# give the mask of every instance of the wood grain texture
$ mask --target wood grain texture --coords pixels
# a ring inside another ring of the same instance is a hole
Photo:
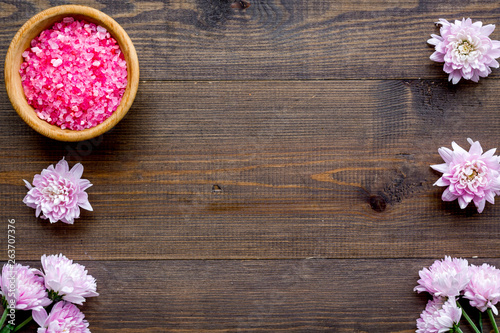
[[[425,40],[437,30],[433,22],[442,17],[451,20],[467,17],[498,25],[500,6],[496,1],[364,0],[350,1],[250,0],[251,6],[243,11],[231,7],[231,0],[71,0],[0,0],[0,57],[4,58],[11,39],[26,20],[42,10],[61,4],[79,4],[94,7],[111,16],[128,32],[137,50],[142,75],[136,99],[127,116],[110,132],[94,139],[77,143],[62,143],[43,137],[24,124],[9,103],[2,81],[0,90],[0,232],[9,219],[16,219],[16,260],[39,268],[40,255],[62,253],[85,265],[98,282],[99,297],[88,300],[82,308],[94,332],[269,332],[414,333],[416,320],[428,299],[413,292],[421,268],[446,255],[483,258],[469,262],[499,265],[500,205],[488,205],[481,215],[472,207],[460,211],[457,202],[443,203],[440,198],[443,189],[431,186],[440,176],[428,167],[441,161],[436,149],[450,145],[452,140],[467,148],[467,136],[480,141],[485,149],[497,147],[500,127],[498,70],[476,84],[462,82],[456,86],[448,84],[440,66],[427,59],[432,52]],[[51,224],[34,216],[34,210],[21,203],[27,191],[23,182],[64,157],[71,163],[83,162],[84,176],[94,184],[88,191],[94,212],[84,212],[74,225]],[[0,233],[0,260],[7,260],[6,240]],[[491,38],[500,39],[500,33],[495,30]],[[34,325],[23,331],[36,331]]]
[[[440,198],[443,189],[431,186],[440,176],[428,167],[441,161],[436,149],[454,140],[466,147],[466,137],[480,140],[485,148],[495,147],[500,122],[495,93],[500,87],[496,80],[477,85],[462,85],[456,88],[434,81],[371,81],[193,82],[151,82],[141,84],[136,102],[129,114],[112,132],[99,139],[76,144],[60,143],[39,136],[21,123],[14,112],[0,113],[0,138],[4,144],[4,153],[0,159],[2,201],[10,216],[19,220],[19,256],[26,259],[38,258],[40,246],[52,251],[62,251],[76,259],[214,259],[302,258],[441,257],[443,253],[470,256],[498,256],[499,206],[489,204],[483,214],[476,213],[473,207],[461,211],[456,202],[443,203]],[[86,167],[84,175],[95,185],[88,192],[95,212],[85,212],[75,225],[50,224],[34,217],[34,210],[19,204],[26,192],[22,179],[30,179],[43,168],[58,161],[64,155],[72,163],[80,160]],[[56,240],[47,245],[46,238]]]
[[[81,261],[98,280],[99,297],[88,298],[82,309],[90,323],[91,332],[301,332],[333,332],[352,333],[367,332],[404,333],[414,332],[415,322],[427,301],[427,297],[413,292],[421,268],[432,264],[433,259],[410,260],[325,260],[305,259],[301,260],[264,260],[240,261],[236,260],[126,261]],[[500,266],[500,260],[488,258],[470,261],[477,264],[486,261]],[[472,332],[463,324],[464,333]],[[33,262],[33,267],[39,267],[39,263]]]
[[[81,1],[69,2],[95,7],[114,18],[129,34],[138,52],[142,78],[150,80],[283,79],[322,79],[445,78],[441,65],[428,60],[433,49],[425,43],[431,33],[436,33],[434,22],[441,18],[452,20],[467,16],[489,23],[498,24],[500,5],[494,1],[368,0],[346,1],[311,0],[253,0],[249,8],[242,10],[231,8],[231,0],[186,0],[154,1],[126,0],[118,2],[110,0]],[[31,16],[54,5],[68,2],[51,1],[3,0],[5,12],[0,15],[0,44],[7,45],[21,25]],[[500,39],[500,33],[495,31],[491,38]],[[497,78],[499,74],[493,73],[490,77]]]

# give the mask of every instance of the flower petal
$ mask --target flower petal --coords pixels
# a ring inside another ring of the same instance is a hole
[[[495,59],[499,57],[500,57],[500,48],[494,48],[496,49],[491,49],[488,54],[490,57]]]
[[[441,18],[436,22],[435,22],[436,24],[440,24],[444,26],[448,26],[451,24],[445,19]]]
[[[497,60],[493,59],[492,60],[488,65],[490,67],[495,68],[499,68],[500,66],[500,65]],[[500,55],[500,52],[499,53]]]
[[[446,179],[445,179],[442,177],[441,177],[432,185],[437,186],[448,186],[450,185],[450,181]]]
[[[433,34],[431,34],[431,37],[433,38],[428,39],[427,42],[428,43],[432,45],[437,45],[443,41],[443,38],[441,36]]]
[[[67,162],[63,156],[63,159],[57,163],[56,168],[55,166],[55,171],[62,175],[63,175],[69,171],[69,166]]]
[[[488,159],[492,157],[492,155],[493,157],[496,151],[496,148],[492,148],[494,149],[491,149],[484,153],[482,156],[483,159]]]
[[[453,84],[457,84],[461,79],[462,77],[460,73],[460,71],[455,70],[449,74],[449,76],[448,80],[452,82]]]
[[[475,206],[476,205],[478,213],[482,213],[485,207],[485,201],[486,203],[485,199],[483,199],[477,202],[474,202]]]
[[[81,208],[89,211],[93,211],[93,209],[91,205],[88,200],[81,202],[78,204]]]
[[[32,316],[33,320],[40,326],[43,327],[47,318],[48,318],[48,315],[45,309],[43,308],[37,311],[33,310],[32,312]]]
[[[481,155],[483,152],[483,150],[479,142],[480,141],[477,141],[473,142],[472,139],[469,138],[468,140],[471,145],[470,149],[469,150],[469,154],[474,155]]]
[[[92,186],[94,184],[92,184],[86,179],[81,179],[79,180],[80,190],[83,191]]]
[[[30,190],[34,187],[27,181],[23,179],[24,182],[26,187]]]
[[[492,204],[494,204],[494,198],[495,196],[493,192],[491,191],[486,191],[485,196],[485,200]]]
[[[448,172],[449,168],[448,164],[446,163],[441,163],[443,164],[430,165],[431,168],[439,172],[444,173]]]
[[[436,62],[443,62],[445,61],[444,56],[446,55],[440,52],[436,51],[430,56],[430,59]]]
[[[83,174],[84,169],[82,164],[80,163],[76,163],[72,168],[70,172],[76,179],[80,179]]]
[[[464,194],[462,197],[464,201],[468,204],[469,203],[474,199],[474,195],[468,194]]]
[[[468,156],[469,154],[469,153],[453,141],[452,144],[451,144],[455,154],[457,154],[463,157]]]
[[[449,163],[453,161],[453,151],[448,148],[444,147],[442,147],[438,149],[438,152],[443,159],[446,163]]]
[[[468,203],[463,197],[458,197],[457,200],[458,198],[458,202],[461,209],[463,209],[467,207]]]
[[[453,201],[458,198],[458,196],[450,192],[448,188],[446,189],[445,189],[442,195],[442,200],[445,201]]]
[[[496,25],[490,24],[487,25],[482,27],[480,31],[482,32],[480,33],[486,36],[489,36],[494,30]]]

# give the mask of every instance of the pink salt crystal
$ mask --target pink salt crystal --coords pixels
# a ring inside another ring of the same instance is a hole
[[[53,49],[57,49],[59,47],[58,43],[57,43],[53,40],[49,40],[48,42],[51,48]],[[34,51],[35,53],[37,52],[35,51]]]
[[[54,67],[57,67],[61,65],[63,61],[60,59],[52,59],[51,62]]]
[[[101,123],[113,113],[119,105],[127,84],[127,65],[116,41],[110,35],[104,27],[83,21],[76,21],[71,17],[67,17],[31,41],[31,48],[26,50],[23,54],[24,61],[20,70],[24,91],[29,104],[33,106],[38,116],[43,119],[64,129],[79,130],[93,127]]]

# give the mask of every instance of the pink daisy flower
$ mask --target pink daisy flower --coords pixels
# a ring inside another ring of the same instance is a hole
[[[442,299],[436,298],[428,302],[425,309],[417,320],[417,328],[416,333],[447,333],[454,328],[459,326],[459,322],[462,314],[462,309],[458,308],[455,300],[451,299],[445,302]]]
[[[452,201],[457,199],[460,206],[463,210],[472,200],[476,206],[479,213],[483,211],[486,200],[494,205],[494,196],[500,194],[500,170],[499,157],[495,155],[496,149],[492,149],[483,154],[483,149],[478,141],[472,141],[469,137],[468,141],[471,145],[468,152],[452,141],[453,151],[445,147],[438,149],[439,154],[444,159],[445,163],[430,166],[435,170],[443,173],[442,177],[437,180],[434,185],[441,186],[447,186],[442,195],[442,201]]]
[[[465,290],[464,297],[470,300],[470,304],[483,312],[487,310],[487,308],[491,308],[494,314],[498,316],[498,310],[495,306],[500,300],[500,270],[487,264],[480,266],[471,265],[469,271],[471,274],[471,279]]]
[[[86,300],[85,297],[92,297],[100,295],[96,291],[96,282],[95,278],[89,275],[85,267],[77,263],[75,263],[62,254],[57,255],[52,255],[48,256],[44,255],[41,258],[45,281],[45,286],[48,290],[53,292],[62,297],[63,300],[80,305]]]
[[[436,297],[449,297],[453,298],[460,295],[461,291],[466,287],[470,280],[468,261],[465,259],[452,258],[447,255],[444,260],[437,260],[428,268],[424,268],[418,272],[420,277],[417,286],[413,289],[418,292],[427,292]]]
[[[73,304],[62,301],[57,303],[56,303],[49,314],[43,309],[32,313],[33,318],[40,327],[37,331],[37,333],[57,333],[61,332],[76,333],[91,333],[88,328],[89,324],[85,318],[84,314]]]
[[[491,72],[491,68],[498,68],[499,64],[495,59],[500,57],[500,41],[492,40],[488,37],[495,30],[495,25],[490,24],[485,26],[479,21],[473,23],[470,18],[463,18],[462,21],[456,20],[453,24],[444,19],[440,19],[436,23],[441,25],[440,32],[440,36],[432,34],[432,38],[427,41],[430,45],[435,45],[435,51],[430,57],[431,60],[438,62],[444,62],[444,71],[449,74],[449,80],[454,84],[458,83],[461,78],[478,82],[479,78],[488,76]]]
[[[79,163],[75,164],[70,171],[67,161],[63,158],[56,166],[50,165],[47,169],[43,169],[41,173],[34,176],[33,182],[33,186],[24,179],[26,186],[29,190],[23,201],[29,207],[36,209],[35,215],[45,219],[49,219],[52,224],[59,221],[70,224],[74,224],[74,219],[80,217],[80,208],[91,211],[93,210],[89,202],[87,193],[84,191],[92,185],[87,179],[81,179],[83,172],[83,166]]]
[[[18,310],[39,310],[46,306],[50,305],[52,302],[48,297],[48,295],[44,285],[44,280],[39,271],[19,264],[12,265],[8,264],[5,264],[2,269],[1,284],[1,294],[5,299],[9,308],[13,307]]]

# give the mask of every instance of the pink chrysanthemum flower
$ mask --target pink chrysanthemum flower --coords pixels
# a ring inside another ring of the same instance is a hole
[[[63,300],[80,305],[85,301],[85,297],[92,297],[100,295],[96,291],[96,282],[95,278],[89,275],[85,267],[77,263],[72,263],[74,262],[61,254],[57,255],[52,255],[48,256],[44,255],[41,258],[45,281],[45,286],[48,290],[53,292],[62,297]]]
[[[442,299],[437,298],[428,302],[425,309],[417,320],[417,328],[416,333],[447,333],[454,328],[459,326],[459,322],[462,314],[462,309],[458,308],[455,300],[451,299],[443,303]]]
[[[417,329],[416,333],[429,333],[438,331],[438,324],[436,319],[444,303],[444,298],[434,298],[433,300],[429,300],[425,308],[420,315],[420,318],[416,319],[417,325]]]
[[[85,318],[84,314],[73,304],[62,301],[55,304],[50,313],[48,315],[45,309],[32,313],[33,318],[40,327],[37,331],[37,333],[58,333],[62,332],[75,333],[91,333],[88,328],[89,324]]]
[[[480,266],[471,265],[469,271],[471,274],[471,279],[465,290],[464,297],[470,300],[470,304],[483,312],[487,310],[487,308],[491,308],[494,314],[498,316],[498,310],[495,306],[500,300],[500,270],[487,264]]]
[[[498,68],[499,64],[495,59],[500,57],[500,41],[492,40],[488,37],[495,30],[495,25],[490,24],[485,26],[479,21],[472,23],[471,18],[465,19],[465,17],[462,21],[456,20],[453,24],[444,19],[440,19],[437,23],[441,25],[440,32],[440,36],[433,34],[427,42],[435,46],[435,51],[430,57],[431,60],[438,62],[444,62],[444,71],[449,74],[449,80],[454,84],[458,83],[461,78],[478,82],[479,78],[488,76],[491,72],[491,67]]]
[[[483,154],[483,149],[478,141],[473,142],[469,137],[468,141],[471,145],[468,152],[452,141],[453,151],[445,147],[438,149],[439,154],[446,163],[430,166],[435,170],[443,173],[442,177],[438,179],[434,185],[447,187],[442,195],[442,201],[452,201],[457,199],[460,206],[463,210],[472,200],[476,206],[479,213],[483,211],[486,200],[494,205],[494,196],[500,194],[500,170],[499,157],[494,154],[497,149],[492,149]]]
[[[424,268],[418,272],[420,277],[417,286],[413,289],[418,292],[427,292],[436,297],[458,297],[470,281],[469,267],[466,259],[453,258],[446,256],[444,260],[437,260],[428,268]]]
[[[3,266],[1,280],[1,295],[6,298],[7,307],[11,308],[12,307],[18,310],[39,310],[53,302],[48,297],[44,284],[44,280],[39,271],[19,264],[12,265],[7,264]]]
[[[29,190],[23,201],[28,206],[36,209],[36,216],[45,219],[49,219],[52,224],[59,221],[70,224],[74,224],[74,219],[80,217],[80,207],[87,210],[92,211],[87,194],[85,190],[93,185],[86,179],[81,179],[83,172],[83,166],[79,163],[75,164],[70,171],[67,161],[63,158],[56,166],[50,165],[47,169],[43,169],[41,173],[34,176],[33,182],[33,186],[24,179],[26,186]]]

